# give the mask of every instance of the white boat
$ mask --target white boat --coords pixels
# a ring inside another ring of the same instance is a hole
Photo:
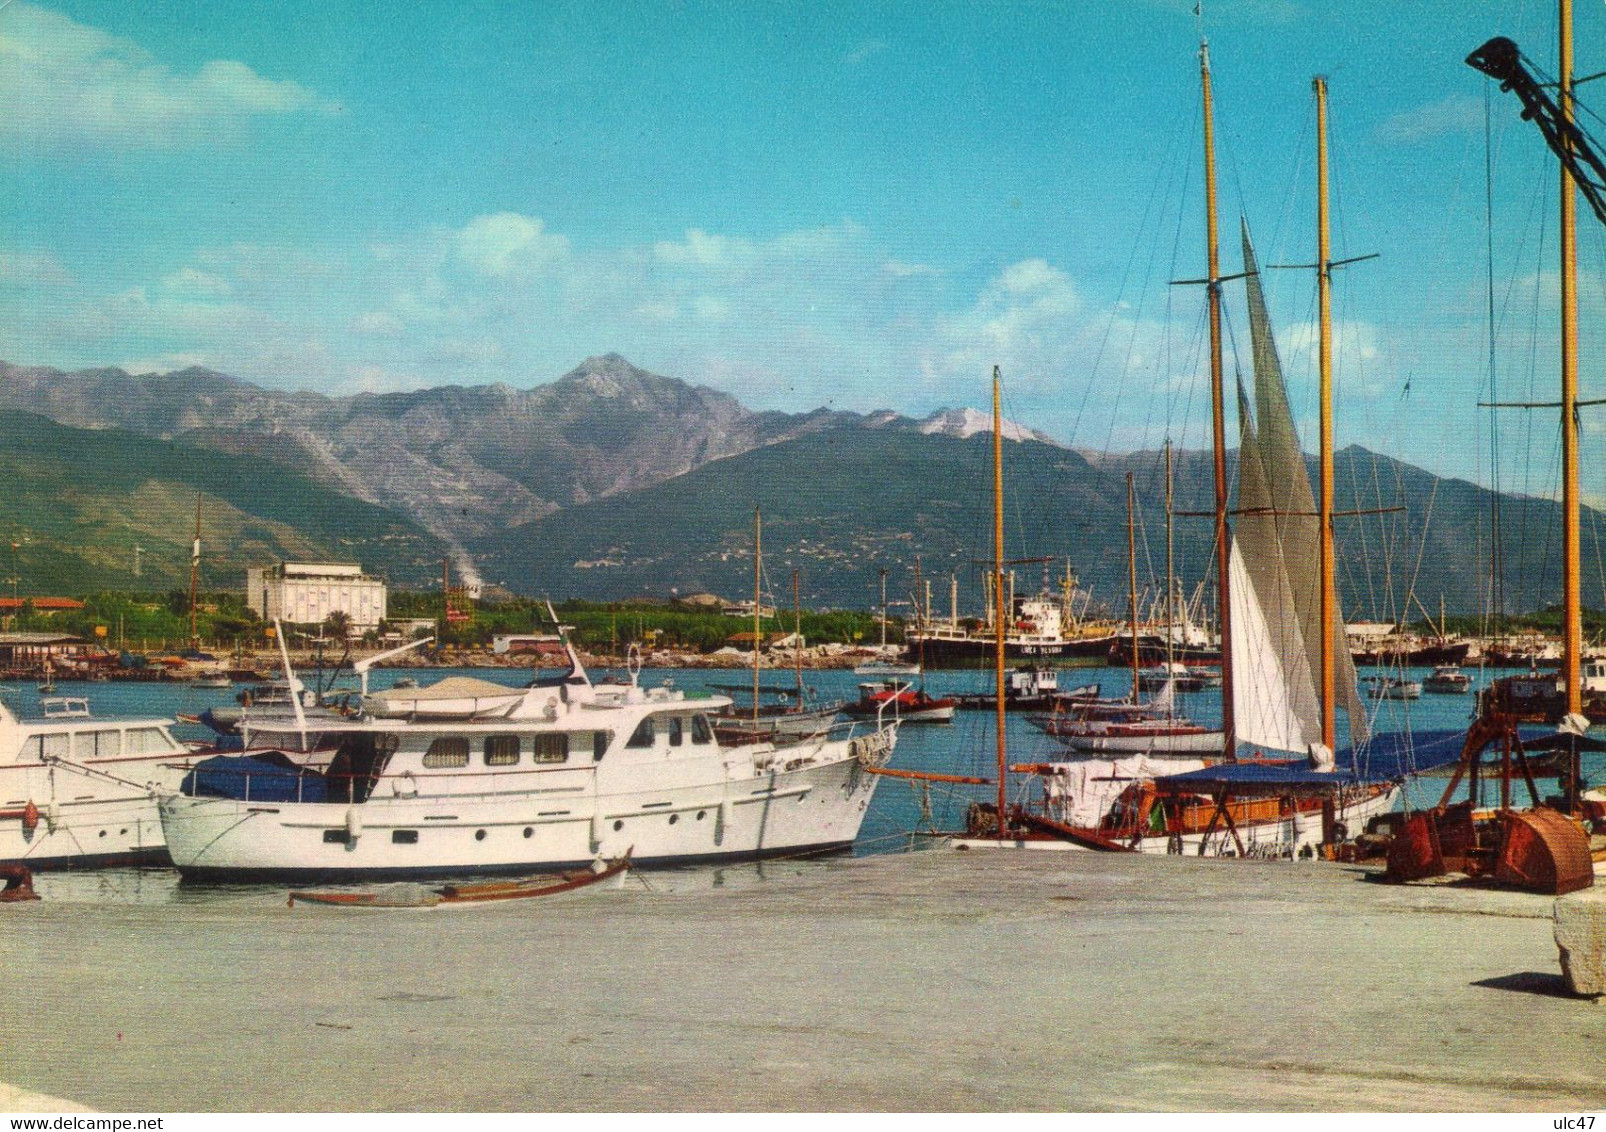
[[[1419,699],[1423,693],[1423,683],[1403,677],[1383,677],[1373,676],[1366,678],[1367,692],[1370,697],[1376,699],[1406,700]]]
[[[210,759],[159,805],[172,862],[185,877],[256,881],[412,878],[582,866],[595,859],[630,855],[636,863],[694,863],[846,848],[855,839],[878,780],[868,771],[891,757],[897,724],[833,732],[783,747],[765,742],[724,749],[716,739],[709,715],[729,702],[724,696],[689,698],[678,689],[592,684],[572,652],[568,676],[520,690],[509,707],[490,695],[480,697],[494,713],[459,719],[360,715],[324,730],[338,745],[324,771],[249,757]]]
[[[226,689],[232,687],[232,681],[227,673],[219,670],[211,670],[198,673],[189,683],[191,687],[209,689]]]
[[[1121,754],[1186,755],[1197,757],[1220,752],[1223,740],[1220,729],[1206,727],[1183,720],[1171,720],[1162,718],[1127,721],[1090,721],[1077,726],[1076,730],[1058,735],[1068,750],[1082,754],[1100,755]]]
[[[908,675],[920,675],[922,670],[918,663],[887,660],[877,660],[858,665],[853,670],[854,674],[861,675],[889,676]]]
[[[1431,674],[1422,680],[1423,691],[1439,694],[1461,694],[1469,690],[1473,682],[1472,677],[1464,672],[1457,665],[1436,666]]]
[[[0,703],[0,865],[22,864],[34,869],[166,862],[166,853],[155,800],[158,789],[177,789],[189,751],[170,734],[168,719],[96,719],[81,696],[42,700],[43,719],[20,719]]]

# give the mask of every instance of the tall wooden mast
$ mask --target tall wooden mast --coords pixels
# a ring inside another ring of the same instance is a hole
[[[1167,678],[1171,678],[1174,659],[1176,631],[1174,597],[1175,568],[1174,562],[1173,515],[1174,502],[1172,441],[1168,436],[1164,448],[1166,528],[1166,585],[1165,590],[1166,612],[1165,616],[1166,630],[1166,652]]]
[[[1132,683],[1131,698],[1134,704],[1138,703],[1140,688],[1139,628],[1135,533],[1135,502],[1133,473],[1129,471],[1126,475],[1127,501],[1127,536],[1129,556],[1129,587]]]
[[[1208,276],[1207,280],[1213,444],[1215,533],[1218,586],[1218,625],[1221,653],[1223,754],[1228,759],[1235,757],[1234,683],[1230,629],[1230,534],[1228,526],[1228,504],[1221,301],[1216,200],[1216,179],[1211,75],[1207,42],[1201,40],[1199,52],[1202,90]]]
[[[1561,422],[1563,521],[1564,637],[1563,675],[1568,713],[1582,712],[1582,695],[1580,676],[1582,643],[1580,579],[1581,558],[1577,407],[1576,189],[1571,171],[1563,160],[1560,179],[1561,307]],[[1558,48],[1558,105],[1564,124],[1573,120],[1572,70],[1573,58],[1571,0],[1560,0]]]
[[[1004,583],[1004,513],[1003,506],[1001,377],[999,367],[995,365],[993,372],[993,435],[994,594],[997,764],[997,834],[1001,841],[1006,835],[1007,768],[1005,695],[1006,691],[1005,658],[1007,628]]]
[[[1325,76],[1312,79],[1316,100],[1317,142],[1317,223],[1318,241],[1316,267],[1318,282],[1320,335],[1319,340],[1320,432],[1319,462],[1320,486],[1318,505],[1319,535],[1319,563],[1321,583],[1320,618],[1320,691],[1322,742],[1330,750],[1336,750],[1334,627],[1337,605],[1332,515],[1334,487],[1333,448],[1331,274],[1328,203],[1327,116],[1327,88]]]

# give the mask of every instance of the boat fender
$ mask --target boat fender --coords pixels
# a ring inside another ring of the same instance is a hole
[[[345,817],[345,824],[349,842],[355,842],[361,835],[363,827],[361,814],[358,808],[354,805],[348,807]]]
[[[39,826],[40,812],[35,802],[29,799],[22,812],[22,827],[25,832],[31,833]]]
[[[43,812],[47,830],[52,833],[56,831],[60,818],[59,804],[53,801],[47,804]]]

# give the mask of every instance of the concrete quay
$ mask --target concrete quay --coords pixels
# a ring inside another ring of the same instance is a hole
[[[1397,888],[1367,881],[1364,869],[1334,864],[1109,856],[1079,853],[935,851],[909,855],[656,873],[545,903],[425,912],[286,908],[283,889],[177,887],[164,873],[38,878],[43,902],[0,908],[0,1063],[10,1105],[27,1092],[112,1111],[416,1110],[1568,1110],[1606,1107],[1606,1007],[1565,994],[1553,932],[1551,897],[1448,885]]]

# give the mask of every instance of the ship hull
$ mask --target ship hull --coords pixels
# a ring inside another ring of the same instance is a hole
[[[1110,635],[1079,639],[1012,640],[1006,643],[1006,661],[1037,661],[1069,666],[1095,666],[1104,664],[1113,639]],[[991,637],[964,638],[935,637],[923,639],[913,638],[908,646],[911,657],[922,657],[927,668],[970,668],[995,663],[996,643]]]
[[[790,747],[776,753],[779,770],[731,778],[725,756],[696,760],[655,783],[639,775],[614,787],[594,768],[575,772],[562,786],[539,793],[373,797],[362,803],[255,804],[233,799],[170,795],[160,802],[161,817],[173,863],[185,879],[292,883],[508,874],[577,866],[630,853],[635,864],[696,864],[842,849],[854,841],[877,783],[842,742],[843,756],[788,771]]]

